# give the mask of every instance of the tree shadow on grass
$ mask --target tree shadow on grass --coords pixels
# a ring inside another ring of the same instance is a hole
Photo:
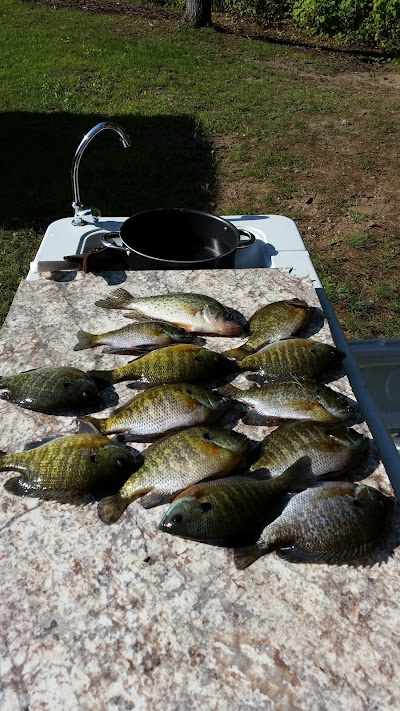
[[[82,158],[79,173],[81,199],[85,206],[99,208],[102,215],[127,216],[143,210],[159,207],[189,207],[211,211],[216,192],[216,182],[212,146],[205,138],[197,121],[190,116],[182,115],[161,116],[126,116],[78,115],[67,113],[46,113],[11,112],[0,114],[0,144],[3,161],[3,189],[0,194],[0,211],[3,229],[18,229],[30,227],[44,230],[51,221],[74,214],[72,208],[71,167],[74,154],[84,134],[100,121],[109,120],[119,124],[130,136],[133,146],[124,150],[117,134],[109,130],[101,132],[89,143]]]

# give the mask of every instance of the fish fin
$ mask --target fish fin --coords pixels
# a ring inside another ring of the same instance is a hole
[[[132,307],[129,307],[132,313],[127,313],[122,315],[128,319],[132,320],[136,322],[141,322],[148,321],[149,317],[145,315],[135,311]],[[156,320],[162,321],[162,319],[158,319]]]
[[[74,489],[63,489],[43,488],[37,485],[31,484],[27,482],[21,477],[16,477],[8,480],[4,483],[4,487],[8,492],[20,497],[28,497],[37,498],[48,501],[55,501],[62,504],[66,503],[70,504],[81,505],[92,502],[94,498],[92,494]]]
[[[129,498],[123,498],[118,491],[116,494],[101,499],[98,504],[97,511],[98,515],[102,522],[109,525],[118,521],[124,511],[131,502]]]
[[[297,492],[309,488],[318,482],[318,478],[313,473],[311,460],[309,456],[303,456],[296,461],[281,474],[280,477],[286,480],[288,490]]]
[[[51,436],[36,440],[26,443],[23,449],[23,451],[27,451],[35,449],[43,445],[56,440],[60,439],[64,436],[62,435],[54,435],[56,436]]]
[[[77,434],[97,434],[101,433],[100,424],[98,425],[101,421],[101,419],[91,417],[87,416],[88,417],[76,418],[77,430]]]
[[[259,413],[255,410],[248,410],[242,418],[243,423],[249,425],[266,425],[273,426],[278,425],[285,421],[285,418],[282,418],[270,416],[266,416]]]
[[[100,299],[95,302],[95,305],[103,308],[110,309],[118,309],[127,308],[127,304],[133,301],[133,296],[126,290],[122,288],[117,288],[110,294],[103,299]]]
[[[140,503],[143,508],[148,509],[170,502],[177,494],[180,490],[173,492],[164,492],[154,489],[147,493],[141,498]]]
[[[245,344],[244,346],[223,351],[222,355],[223,355],[229,358],[233,358],[240,361],[241,360],[248,355],[250,355],[252,351],[245,348]]]
[[[87,375],[89,375],[93,380],[97,381],[101,381],[101,384],[105,383],[109,384],[113,384],[114,381],[113,372],[112,370],[91,370],[87,371]]]
[[[77,334],[78,343],[74,346],[73,351],[77,351],[90,348],[96,346],[96,335],[86,332],[80,329]]]
[[[148,353],[149,349],[145,347],[136,347],[126,348],[114,346],[106,346],[100,351],[104,354],[111,354],[132,355]]]
[[[228,383],[216,389],[218,393],[231,399],[235,400],[246,392],[238,388],[230,383]]]
[[[254,471],[250,471],[249,474],[250,477],[258,481],[264,481],[268,479],[271,479],[272,477],[270,470],[266,468],[261,468]]]
[[[234,549],[234,563],[237,569],[242,570],[248,567],[264,554],[264,552],[258,548],[256,544],[244,547],[241,547]]]

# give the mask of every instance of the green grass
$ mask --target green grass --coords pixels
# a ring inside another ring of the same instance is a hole
[[[132,137],[132,149],[123,152],[115,136],[105,131],[87,150],[79,173],[83,202],[101,209],[102,214],[127,215],[150,207],[183,206],[205,209],[221,214],[279,212],[295,219],[349,336],[358,337],[398,335],[400,322],[396,288],[399,222],[394,197],[394,176],[398,170],[396,94],[363,84],[341,81],[341,75],[351,68],[336,55],[322,54],[206,29],[197,31],[173,21],[74,12],[15,0],[2,0],[0,11],[8,21],[0,23],[0,146],[3,163],[3,189],[0,195],[0,319],[4,318],[20,279],[24,277],[49,221],[72,214],[70,176],[71,160],[82,135],[97,122],[108,118],[120,123]],[[382,231],[372,260],[365,231],[369,216],[350,195],[360,192],[376,193],[377,181],[387,191]],[[367,290],[353,289],[358,262]],[[367,70],[357,65],[356,69],[371,77],[388,69]],[[320,229],[329,214],[335,232]],[[379,304],[384,304],[388,318],[379,316]],[[310,194],[316,197],[311,207],[305,202]],[[337,259],[334,243],[340,244],[341,254]]]

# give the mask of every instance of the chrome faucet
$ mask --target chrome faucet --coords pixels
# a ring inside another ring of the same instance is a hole
[[[71,224],[78,226],[86,224],[96,220],[91,208],[85,208],[81,202],[78,177],[79,164],[83,153],[89,143],[97,134],[103,130],[110,129],[116,131],[119,135],[124,148],[131,146],[131,140],[129,136],[118,124],[111,122],[101,122],[96,125],[84,136],[77,149],[72,162],[71,175],[73,195],[73,201],[72,206],[74,210],[74,218]]]

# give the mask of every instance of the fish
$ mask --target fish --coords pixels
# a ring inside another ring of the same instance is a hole
[[[350,468],[360,467],[365,463],[369,449],[369,440],[355,430],[340,423],[335,423],[331,425],[311,422],[294,422],[279,427],[264,438],[261,444],[261,457],[250,466],[250,472],[262,470],[269,476],[278,476],[301,456],[310,456],[312,470],[315,475],[320,477],[332,472],[341,472],[341,476]]]
[[[193,293],[171,293],[142,297],[135,297],[123,288],[118,288],[105,298],[94,302],[98,306],[109,309],[129,309],[133,314],[126,317],[132,318],[143,317],[162,320],[183,327],[186,331],[191,332],[215,335],[234,336],[243,334],[244,325],[242,319],[236,317],[222,304],[213,298],[203,294]]]
[[[303,299],[293,298],[270,303],[257,310],[250,318],[248,322],[249,337],[245,343],[238,348],[226,351],[224,355],[241,359],[248,355],[258,351],[269,343],[288,338],[294,334],[307,324],[310,316],[310,310],[308,305]]]
[[[249,546],[237,548],[234,552],[234,561],[237,569],[244,569],[260,557],[275,550],[282,559],[292,562],[315,563],[336,563],[353,561],[370,553],[378,546],[388,531],[394,508],[394,499],[383,494],[376,488],[362,484],[332,481],[319,484],[300,493],[293,495],[279,517],[265,527],[256,543]]]
[[[242,371],[254,371],[258,379],[269,379],[289,375],[311,378],[340,367],[345,354],[329,344],[321,343],[311,339],[290,338],[285,340],[277,341],[266,346],[263,350],[245,357],[237,362]]]
[[[88,371],[90,376],[96,380],[102,380],[112,385],[123,381],[132,381],[131,387],[135,388],[168,383],[189,383],[208,380],[234,371],[233,361],[214,351],[192,344],[178,344],[173,346],[167,346],[139,357],[129,363],[111,370],[94,370]]]
[[[315,381],[307,379],[283,378],[269,382],[260,387],[254,386],[246,390],[242,390],[229,383],[218,390],[246,407],[248,412],[241,417],[245,424],[262,425],[266,424],[273,425],[279,424],[288,420],[306,420],[320,422],[331,423],[347,419],[354,413],[346,398],[330,388]]]
[[[72,350],[76,351],[91,348],[101,345],[105,346],[101,352],[106,353],[116,353],[120,354],[129,353],[140,353],[176,343],[188,343],[192,342],[192,336],[180,327],[160,321],[145,321],[133,323],[118,329],[99,334],[93,334],[80,330],[77,334],[78,342]]]
[[[309,458],[303,457],[279,476],[268,480],[258,480],[254,477],[236,475],[216,480],[202,482],[188,488],[176,497],[170,507],[164,515],[159,525],[161,531],[187,539],[219,545],[233,547],[246,541],[256,540],[264,527],[278,515],[277,509],[283,496],[290,491],[300,491],[314,484],[316,480],[310,469]]]
[[[115,495],[102,499],[98,505],[98,516],[105,524],[111,524],[117,521],[130,503],[141,497],[141,503],[144,508],[151,508],[170,501],[177,493],[191,485],[206,478],[226,476],[238,466],[248,450],[250,441],[246,436],[237,432],[230,432],[216,426],[197,426],[171,435],[149,446],[144,455],[144,463],[139,471],[131,477]]]
[[[126,441],[146,442],[180,429],[197,425],[213,423],[227,411],[230,405],[230,400],[224,396],[198,385],[180,383],[156,386],[139,393],[124,406],[114,411],[108,418],[98,418],[86,416],[78,419],[78,431],[85,431],[85,426],[93,427],[102,434],[118,434]]]
[[[86,372],[77,368],[68,366],[51,366],[36,368],[13,375],[0,376],[0,389],[7,390],[0,394],[1,399],[18,405],[24,408],[48,414],[57,414],[74,410],[83,410],[101,403],[101,394],[98,386]]]
[[[116,491],[140,465],[142,457],[138,452],[114,443],[108,438],[98,434],[77,434],[53,438],[50,442],[31,443],[25,451],[13,453],[0,452],[0,471],[16,471],[20,476],[6,480],[4,486],[7,491],[15,495],[57,501],[61,503],[88,503],[97,493]]]

